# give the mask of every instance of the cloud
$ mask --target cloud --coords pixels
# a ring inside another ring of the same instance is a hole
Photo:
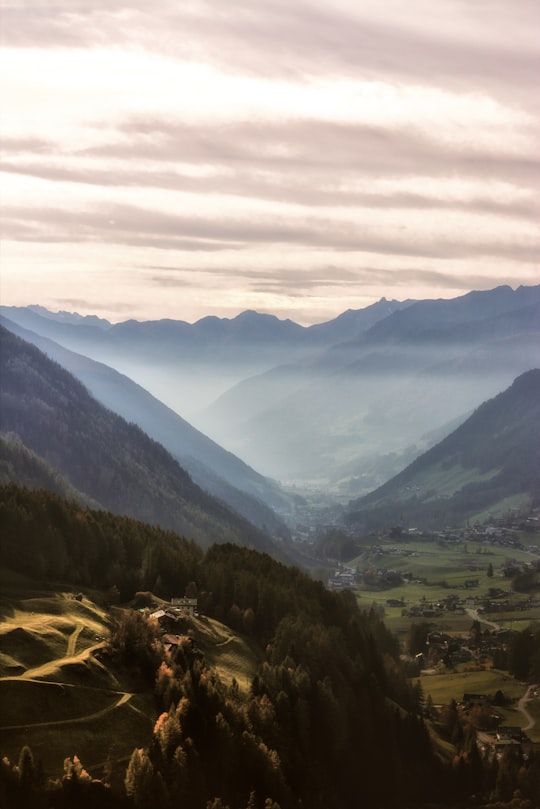
[[[233,0],[223,5],[211,0],[164,0],[155,8],[142,0],[90,0],[70,2],[3,2],[5,108],[11,110],[2,147],[4,239],[8,241],[12,289],[28,271],[34,279],[70,266],[118,268],[117,279],[137,266],[137,296],[152,292],[154,307],[169,306],[175,286],[194,298],[201,283],[238,291],[222,305],[232,307],[245,293],[267,310],[272,301],[311,299],[314,306],[326,308],[332,295],[345,299],[348,289],[379,297],[395,284],[446,291],[529,277],[538,255],[539,104],[537,96],[538,52],[533,4],[483,0],[474,3],[386,0],[382,5],[323,0]],[[75,301],[79,293],[66,270],[64,295]]]
[[[70,47],[87,48],[110,45],[137,48],[176,59],[212,62],[227,70],[281,78],[294,76],[307,80],[314,72],[368,78],[390,77],[394,80],[444,84],[462,90],[477,85],[488,86],[492,92],[534,92],[538,71],[538,53],[532,34],[537,25],[533,4],[522,3],[510,8],[502,2],[479,3],[475,9],[464,4],[415,2],[412,7],[386,2],[379,9],[359,4],[309,2],[277,0],[256,3],[234,0],[222,6],[210,0],[190,3],[161,2],[158,11],[142,3],[107,2],[63,5],[37,4],[5,9],[5,44],[12,47]]]
[[[264,250],[267,245],[288,245],[395,256],[412,256],[444,259],[483,256],[507,257],[525,262],[537,262],[539,245],[538,239],[469,239],[463,234],[453,236],[416,232],[387,225],[379,227],[367,226],[360,222],[312,216],[292,220],[277,216],[251,219],[228,217],[219,218],[171,213],[127,205],[109,205],[95,210],[37,209],[4,208],[4,233],[6,239],[51,242],[96,242],[183,251],[243,249],[254,245]]]

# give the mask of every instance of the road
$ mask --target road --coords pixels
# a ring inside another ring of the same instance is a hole
[[[495,630],[499,630],[501,629],[500,625],[494,622],[487,620],[483,616],[479,614],[478,610],[472,609],[467,609],[467,614],[469,614],[473,620],[478,621],[481,623],[485,624]]]
[[[517,706],[518,710],[524,715],[528,723],[523,729],[525,731],[529,730],[535,726],[535,721],[531,714],[527,711],[526,704],[533,698],[533,694],[540,686],[540,684],[534,684],[529,686],[526,692],[520,699]]]

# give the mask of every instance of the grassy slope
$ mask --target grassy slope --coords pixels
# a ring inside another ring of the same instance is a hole
[[[41,758],[46,774],[60,776],[66,756],[77,755],[91,774],[96,776],[109,755],[116,761],[126,762],[134,747],[148,745],[156,715],[154,700],[149,689],[126,673],[109,670],[94,655],[109,632],[106,612],[87,598],[77,601],[72,594],[45,588],[3,571],[0,594],[0,699],[2,714],[0,721],[1,754],[16,762],[22,745],[29,744],[36,758]],[[226,684],[237,681],[240,692],[246,693],[260,659],[258,651],[217,621],[201,617],[190,622],[190,629],[198,646]]]
[[[221,680],[227,685],[231,685],[234,677],[237,683],[240,693],[247,694],[256,671],[262,659],[262,653],[255,644],[250,644],[245,637],[238,636],[229,628],[213,619],[202,616],[197,619],[191,619],[190,623],[197,645],[204,654],[207,661],[217,672]]]
[[[137,684],[108,670],[92,653],[101,647],[109,629],[105,611],[88,599],[77,601],[72,594],[36,586],[20,577],[8,575],[3,571],[0,604],[0,640],[3,653],[0,659],[0,700],[3,706],[1,722],[2,754],[16,762],[22,745],[29,744],[36,758],[41,758],[46,774],[61,775],[64,757],[78,755],[90,772],[106,760],[110,752],[117,759],[129,756],[136,744],[142,745],[148,742],[155,717],[151,694],[140,692]]]

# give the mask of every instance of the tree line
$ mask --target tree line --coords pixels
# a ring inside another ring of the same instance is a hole
[[[112,778],[92,779],[78,759],[66,758],[63,775],[48,782],[28,748],[24,749],[17,765],[4,760],[0,769],[0,805],[7,807],[119,807],[147,809],[344,809],[352,806],[395,807],[464,804],[471,794],[507,801],[519,794],[523,809],[531,805],[540,772],[539,758],[482,758],[475,743],[474,731],[453,704],[436,716],[428,715],[421,690],[404,676],[397,642],[374,610],[361,611],[352,592],[331,592],[296,568],[285,566],[265,554],[232,544],[214,545],[206,551],[175,534],[120,517],[65,502],[51,493],[8,486],[0,491],[3,564],[22,573],[80,587],[102,588],[105,595],[114,586],[123,600],[132,599],[139,590],[152,590],[165,597],[197,589],[200,610],[249,635],[264,653],[246,696],[235,683],[226,686],[188,636],[169,652],[163,647],[155,623],[136,610],[117,610],[108,646],[109,664],[142,670],[154,694],[157,720],[146,747],[134,749],[119,790],[110,785]],[[433,728],[454,747],[454,759],[443,758],[434,742]]]

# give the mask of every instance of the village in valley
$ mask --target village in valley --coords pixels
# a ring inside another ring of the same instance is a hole
[[[508,674],[509,654],[513,641],[524,629],[540,620],[540,524],[538,513],[517,521],[509,517],[462,529],[427,531],[393,529],[371,544],[364,544],[361,553],[353,560],[345,564],[338,562],[326,585],[333,590],[352,589],[366,609],[375,609],[400,639],[403,659],[408,662],[426,697],[426,713],[434,717],[451,695],[459,712],[470,718],[477,730],[478,745],[499,755],[510,746],[520,750],[540,739],[540,685],[530,684]],[[476,692],[477,684],[488,687]],[[535,705],[534,717],[527,710]]]

